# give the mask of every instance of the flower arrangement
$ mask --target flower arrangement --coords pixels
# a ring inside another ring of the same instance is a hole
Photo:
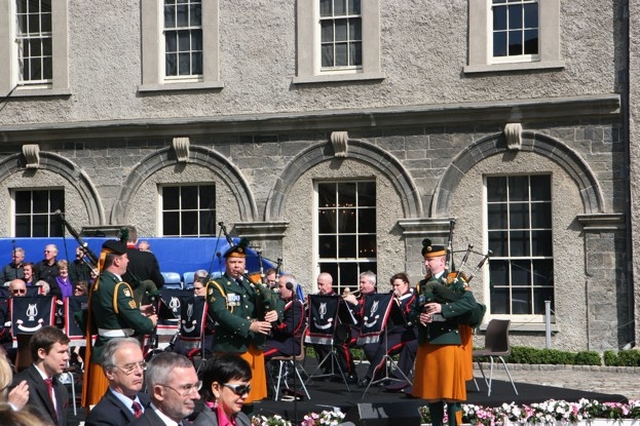
[[[304,416],[303,420],[300,424],[300,426],[335,426],[339,425],[346,415],[340,411],[328,411],[326,410],[319,413],[311,412]],[[292,426],[292,422],[279,415],[274,415],[269,417],[261,415],[257,415],[252,417],[252,426]]]
[[[560,422],[565,423],[576,423],[598,419],[618,420],[627,419],[640,419],[640,401],[631,401],[627,404],[610,402],[601,402],[593,400],[582,399],[577,402],[569,402],[561,400],[551,400],[540,403],[519,406],[514,403],[505,403],[498,407],[485,407],[469,404],[462,404],[464,422],[479,426],[499,426],[511,424],[524,424],[528,423],[539,424]],[[427,407],[420,407],[420,412],[422,423],[430,423],[430,418]]]

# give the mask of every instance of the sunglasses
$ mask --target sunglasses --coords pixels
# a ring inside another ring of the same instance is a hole
[[[26,289],[16,289],[11,291],[13,292],[11,293],[16,294],[26,294]]]
[[[242,396],[251,392],[251,385],[237,384],[233,385],[235,384],[224,383],[223,386],[228,388],[232,390],[236,395],[241,396]]]

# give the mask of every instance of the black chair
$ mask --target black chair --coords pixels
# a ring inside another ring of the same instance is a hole
[[[485,332],[485,344],[484,349],[474,350],[472,354],[474,360],[476,361],[488,388],[488,396],[490,396],[492,387],[492,378],[495,360],[496,357],[501,361],[508,376],[516,395],[518,395],[518,392],[511,376],[504,357],[510,355],[509,330],[510,320],[492,319],[489,323]],[[479,359],[480,358],[489,358],[490,362],[490,374],[488,382]]]
[[[305,360],[305,353],[304,338],[308,330],[306,326],[301,337],[300,348],[300,352],[293,356],[275,356],[269,359],[269,362],[273,363],[277,363],[277,379],[272,376],[271,379],[274,384],[275,395],[274,400],[278,401],[281,395],[281,385],[283,384],[288,389],[290,389],[285,372],[286,371],[291,371],[295,374],[305,393],[308,400],[311,399],[304,381],[302,377],[301,372],[308,378],[309,376],[301,363]],[[288,370],[284,370],[286,366]]]

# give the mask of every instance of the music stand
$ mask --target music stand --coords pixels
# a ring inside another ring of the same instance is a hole
[[[328,346],[331,347],[330,351],[319,363],[316,368],[307,380],[307,385],[312,378],[327,377],[335,376],[334,366],[337,366],[339,372],[348,392],[350,391],[346,376],[341,366],[335,342],[336,338],[336,330],[343,324],[339,324],[340,312],[348,309],[340,297],[333,295],[309,295],[309,307],[308,332],[304,337],[306,343]],[[331,369],[330,373],[322,374],[315,374],[327,361],[331,362]],[[349,316],[350,312],[342,313],[342,316]]]
[[[401,381],[401,380],[389,375],[390,370],[389,366],[395,367],[409,383],[409,380],[404,373],[398,368],[397,363],[389,354],[388,339],[389,319],[394,325],[401,324],[406,324],[406,319],[398,304],[394,300],[393,293],[381,294],[365,295],[365,314],[360,335],[357,342],[359,345],[378,342],[382,331],[384,335],[385,351],[381,363],[384,363],[385,373],[384,377],[375,380],[376,367],[374,373],[363,393],[362,397],[363,399],[371,386],[386,380]],[[384,315],[381,319],[380,314],[376,314],[383,309]]]

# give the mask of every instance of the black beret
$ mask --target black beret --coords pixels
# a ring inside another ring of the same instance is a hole
[[[103,243],[102,248],[105,251],[119,255],[125,254],[126,252],[126,244],[118,240],[108,240]]]

